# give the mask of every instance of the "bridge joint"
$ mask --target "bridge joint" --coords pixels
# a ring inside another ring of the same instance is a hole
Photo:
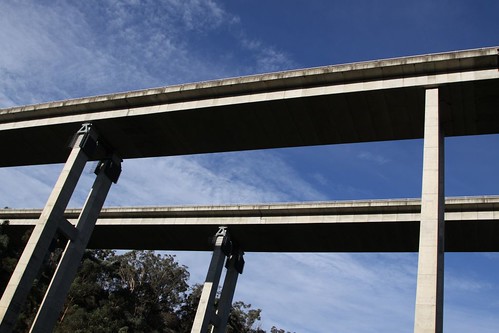
[[[75,240],[78,234],[78,231],[74,225],[67,220],[66,219],[62,219],[59,225],[59,230],[65,237],[71,241]]]

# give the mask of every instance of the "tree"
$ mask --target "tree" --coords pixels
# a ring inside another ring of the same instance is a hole
[[[111,251],[87,251],[86,257],[69,293],[61,319],[56,332],[78,331],[82,323],[91,321],[93,325],[105,323],[108,327],[96,327],[84,332],[166,332],[171,331],[179,327],[179,321],[176,313],[182,306],[188,286],[187,281],[189,275],[186,268],[177,264],[172,256],[163,256],[150,251],[132,251],[119,256]]]
[[[244,302],[238,301],[233,304],[229,317],[227,328],[227,333],[257,333],[264,332],[259,327],[253,328],[254,324],[261,319],[260,315],[261,313],[261,309],[251,309],[251,304],[245,304]]]
[[[33,321],[40,303],[44,295],[57,264],[59,258],[62,251],[59,245],[59,240],[56,236],[52,244],[49,252],[44,259],[42,267],[35,279],[32,287],[24,304],[21,312],[14,328],[14,332],[27,332]],[[3,221],[0,225],[0,260],[1,264],[0,271],[0,289],[3,293],[29,238],[32,230],[28,230],[22,234],[11,238],[8,231],[9,225],[8,221]]]
[[[280,329],[274,326],[273,325],[270,331],[270,333],[291,333],[291,332],[283,330],[284,329]]]
[[[200,284],[196,284],[190,288],[182,305],[177,313],[179,320],[178,332],[190,332],[194,320],[201,295],[203,286]]]
[[[158,254],[152,251],[132,251],[121,254],[108,250],[92,250],[85,253],[78,272],[73,282],[55,329],[57,333],[67,332],[84,333],[96,332],[103,333],[161,332],[172,333],[186,333],[190,332],[201,294],[202,285],[189,286],[187,282],[189,277],[187,267],[179,265],[173,256]],[[62,249],[59,243],[47,257],[18,321],[15,332],[25,332],[29,329],[55,268]],[[241,302],[234,302],[229,318],[227,333],[266,333],[259,326],[261,311]],[[22,251],[22,247],[12,247],[9,237],[4,231],[5,225],[0,225],[0,260],[2,264],[0,278],[0,288],[4,288]],[[27,241],[29,234],[24,238]]]
[[[98,250],[96,251],[86,251],[81,266],[68,294],[58,325],[56,327],[55,332],[76,332],[80,333],[87,332],[126,332],[127,322],[122,311],[124,305],[122,300],[113,295],[117,278],[116,273],[115,253],[112,251],[106,251]]]
[[[14,269],[17,262],[16,255],[13,248],[9,247],[10,239],[6,233],[6,229],[8,225],[8,221],[3,221],[0,225],[0,290],[4,290],[7,284],[11,274]]]

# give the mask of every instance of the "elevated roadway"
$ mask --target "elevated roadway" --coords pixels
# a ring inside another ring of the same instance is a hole
[[[203,82],[17,107],[0,110],[0,166],[28,165],[65,162],[68,152],[67,143],[83,122],[92,122],[105,140],[123,159],[284,147],[423,138],[425,89],[438,85],[443,132],[447,136],[454,136],[499,133],[499,76],[497,47],[472,50],[347,64]]]
[[[232,238],[247,252],[418,252],[421,202],[415,199],[398,200],[347,201],[221,206],[134,207],[108,208],[102,210],[89,243],[89,248],[177,250],[212,250],[211,239],[220,226],[228,226]],[[445,251],[499,251],[499,197],[447,198],[445,217]],[[9,226],[5,230],[17,238],[36,224],[41,211],[25,209],[0,209],[0,221],[8,221]],[[77,219],[80,210],[66,210],[66,218],[71,221]]]
[[[33,332],[46,332],[51,330],[86,247],[124,249],[213,250],[212,238],[219,226],[228,226],[232,239],[246,252],[386,252],[419,251],[415,320],[415,333],[442,332],[444,251],[499,251],[499,197],[444,199],[444,137],[499,133],[499,67],[497,47],[322,67],[189,84],[10,108],[0,110],[0,167],[67,162],[43,211],[5,209],[0,211],[0,220],[7,224],[1,228],[19,240],[24,231],[33,228],[32,234],[0,301],[0,332],[10,332],[55,236],[62,233],[70,240],[32,328]],[[120,159],[138,158],[286,147],[411,139],[424,138],[423,153],[422,200],[386,200],[241,206],[110,208],[99,213],[111,182],[115,182],[121,170]],[[217,233],[212,264],[204,287],[192,332],[205,332],[209,322],[223,322],[212,317],[215,296],[225,256],[229,254],[223,246],[227,239],[222,229]],[[95,184],[79,218],[78,211],[64,211],[76,182],[88,158],[100,160]],[[237,250],[230,256],[228,292],[233,294],[242,257]],[[75,134],[70,155],[66,145]]]

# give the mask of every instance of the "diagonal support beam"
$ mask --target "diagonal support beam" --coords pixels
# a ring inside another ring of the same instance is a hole
[[[76,237],[68,242],[33,323],[30,332],[34,333],[37,332],[41,333],[52,331],[71,285],[75,276],[98,217],[100,211],[103,205],[112,183],[117,181],[116,174],[119,176],[121,169],[121,161],[115,157],[105,161],[101,161],[96,170],[97,176],[78,219],[76,226]]]
[[[227,270],[217,308],[217,313],[218,321],[211,332],[216,333],[225,333],[231,308],[232,308],[232,302],[239,274],[242,274],[244,264],[243,251],[237,250],[228,258],[226,266]]]

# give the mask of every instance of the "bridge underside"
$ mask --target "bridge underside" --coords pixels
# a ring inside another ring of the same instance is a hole
[[[289,204],[227,206],[106,208],[102,210],[89,243],[89,248],[108,249],[143,249],[166,250],[209,251],[213,248],[212,239],[219,226],[227,226],[232,238],[247,252],[417,252],[419,246],[420,200],[375,200],[371,201],[355,201]],[[451,198],[446,201],[445,252],[499,252],[499,197],[479,197],[474,198]],[[9,221],[8,232],[17,239],[36,224],[40,211],[4,209],[0,211],[0,221]],[[66,215],[67,220],[73,221],[78,217],[79,210],[67,210]]]
[[[292,100],[284,99],[215,107],[179,112],[156,113],[139,117],[122,117],[92,120],[93,125],[102,133],[109,144],[122,158],[137,158],[157,156],[166,156],[272,148],[409,139],[423,138],[424,102],[425,89],[421,87],[381,90],[334,95],[317,96]],[[499,132],[499,101],[495,97],[499,88],[499,80],[491,80],[451,84],[440,87],[443,125],[446,136],[489,134]],[[3,154],[0,166],[41,164],[63,162],[67,156],[67,141],[60,138],[70,138],[81,125],[80,121],[31,127],[22,130],[0,131],[0,142],[17,144],[0,144]]]
[[[67,142],[84,122],[91,122],[114,151],[124,159],[286,147],[363,142],[423,138],[425,102],[425,90],[433,85],[439,85],[441,124],[445,136],[457,136],[499,133],[499,101],[497,94],[499,83],[497,49],[485,49],[438,55],[421,56],[260,75],[71,100],[0,110],[0,167],[5,166],[62,163],[67,159]],[[106,152],[102,151],[93,158],[100,159]]]
[[[283,226],[275,225],[230,225],[231,237],[247,252],[417,252],[419,243],[419,222],[412,222],[386,223],[373,223],[310,224],[295,224]],[[97,226],[89,244],[90,248],[129,249],[146,249],[208,251],[212,249],[212,238],[217,229],[215,225],[198,226],[194,225],[172,225],[170,226],[150,226],[146,228],[138,226],[121,227],[119,231],[115,228],[107,226]],[[499,221],[461,222],[446,222],[445,251],[450,252],[499,252]],[[109,241],[112,237],[116,238],[117,231],[121,240]]]

